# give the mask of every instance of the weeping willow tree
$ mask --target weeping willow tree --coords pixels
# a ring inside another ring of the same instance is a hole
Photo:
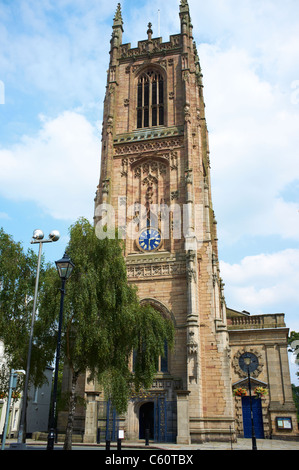
[[[64,446],[65,450],[71,449],[72,434],[76,401],[75,389],[80,375],[88,370],[91,380],[96,379],[102,385],[106,395],[110,400],[118,413],[125,413],[133,383],[135,390],[151,387],[158,358],[164,354],[164,343],[166,338],[169,345],[173,343],[174,333],[173,324],[150,306],[141,306],[138,299],[136,288],[128,284],[125,263],[121,243],[118,239],[97,239],[93,226],[85,219],[81,217],[70,229],[70,240],[66,251],[76,267],[66,285],[66,292],[64,304],[63,319],[62,346],[65,364],[71,372],[72,377],[66,435]],[[40,312],[40,316],[48,325],[48,333],[57,329],[57,315],[60,298],[59,286],[60,280],[53,276],[49,275],[43,289]],[[129,367],[129,358],[134,348],[136,352],[136,367],[133,375]]]

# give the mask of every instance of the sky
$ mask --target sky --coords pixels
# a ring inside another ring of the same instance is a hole
[[[227,306],[240,311],[245,310],[253,314],[285,312],[285,320],[290,330],[299,331],[299,35],[299,0],[189,0],[194,35],[202,68],[207,121],[209,132],[213,204],[218,225],[220,266]],[[34,230],[39,227],[47,236],[51,230],[59,230],[61,237],[58,242],[44,245],[45,258],[51,262],[61,258],[68,241],[68,229],[81,215],[93,221],[94,197],[100,174],[101,126],[113,19],[118,2],[98,0],[0,0],[0,226],[27,250]],[[121,2],[124,24],[123,42],[136,47],[138,40],[146,39],[148,22],[152,23],[153,37],[161,36],[166,43],[170,34],[180,33],[179,0],[125,0]]]

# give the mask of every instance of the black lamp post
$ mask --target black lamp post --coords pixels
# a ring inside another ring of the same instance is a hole
[[[247,367],[248,379],[249,396],[250,402],[251,425],[252,433],[252,450],[257,450],[256,440],[254,426],[253,417],[252,400],[251,389],[250,370],[252,366],[251,364],[252,362],[252,358],[249,356],[245,357],[244,358],[244,362]]]
[[[61,293],[60,308],[58,330],[56,357],[55,369],[53,391],[51,407],[50,424],[50,428],[48,438],[47,450],[54,450],[55,428],[55,418],[57,394],[58,374],[60,354],[61,339],[61,335],[63,315],[63,309],[65,290],[65,283],[69,278],[73,270],[74,265],[66,253],[61,260],[55,262],[58,272],[62,282]]]

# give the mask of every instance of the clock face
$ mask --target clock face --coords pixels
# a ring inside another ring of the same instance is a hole
[[[141,233],[138,240],[139,247],[144,251],[152,251],[158,249],[161,244],[162,240],[160,232],[157,229],[148,227],[149,228],[143,229]]]
[[[239,365],[241,369],[245,372],[254,372],[257,368],[259,364],[257,356],[255,354],[248,352],[246,352],[242,354],[239,359]],[[249,365],[246,364],[246,359],[250,359],[250,361]]]

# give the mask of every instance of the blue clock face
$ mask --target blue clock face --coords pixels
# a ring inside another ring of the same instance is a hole
[[[162,240],[161,237],[160,233],[157,229],[148,227],[150,228],[148,228],[144,229],[141,233],[138,240],[140,248],[145,251],[152,251],[156,249],[160,246]]]

